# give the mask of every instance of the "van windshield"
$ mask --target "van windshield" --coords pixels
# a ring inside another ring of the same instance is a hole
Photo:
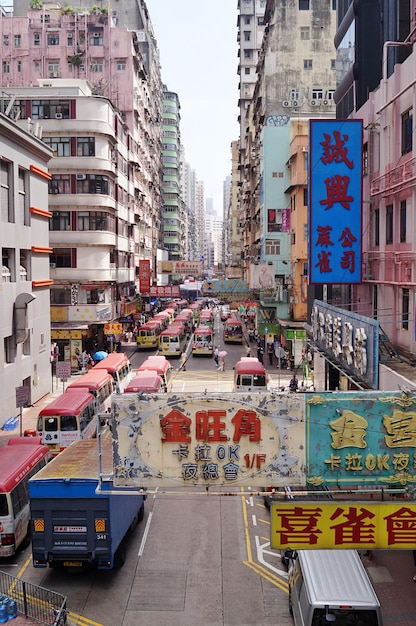
[[[343,609],[331,609],[329,610],[331,622],[326,617],[326,609],[315,609],[311,626],[378,626],[379,624],[377,612],[373,610]]]

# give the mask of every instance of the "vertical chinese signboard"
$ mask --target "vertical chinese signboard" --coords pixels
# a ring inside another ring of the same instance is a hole
[[[143,294],[149,294],[150,290],[150,279],[151,275],[150,266],[150,260],[139,260],[139,270],[140,292]]]
[[[310,120],[309,185],[309,275],[311,284],[338,283],[361,283],[362,197],[362,120],[323,120]]]

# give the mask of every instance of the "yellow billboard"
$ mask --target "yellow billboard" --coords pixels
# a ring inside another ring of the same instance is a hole
[[[294,550],[317,549],[362,549],[366,550],[379,549],[414,549],[416,545],[416,503],[404,500],[386,503],[382,502],[367,501],[353,502],[335,501],[331,503],[316,500],[312,501],[291,501],[271,502],[271,548],[281,550],[290,548]]]

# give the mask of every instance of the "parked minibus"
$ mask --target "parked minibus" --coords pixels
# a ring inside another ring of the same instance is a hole
[[[152,319],[138,329],[136,337],[137,349],[153,349],[158,347],[158,341],[160,333],[164,330],[165,326],[163,319],[156,319],[152,318]]]
[[[20,548],[26,547],[30,541],[30,512],[28,486],[28,480],[47,464],[51,457],[48,447],[41,444],[41,440],[37,438],[14,437],[9,440],[7,445],[1,447],[0,462],[0,524],[1,530],[0,557],[10,557]]]
[[[96,437],[97,424],[96,401],[94,395],[87,390],[77,389],[63,394],[50,403],[39,412],[36,429],[36,435],[41,438],[42,444],[47,446],[54,457],[74,441]]]
[[[269,379],[267,372],[263,364],[255,357],[242,357],[236,364],[234,370],[234,391],[243,391],[247,392],[260,391],[267,391]]]
[[[192,350],[192,355],[195,356],[203,355],[208,356],[212,356],[214,348],[213,334],[213,330],[208,326],[198,326],[195,330],[193,335]]]
[[[339,549],[317,550],[312,549],[292,552],[289,567],[289,609],[293,617],[295,626],[324,626],[328,625],[343,626],[358,625],[369,626],[382,626],[380,604],[366,571],[356,550]]]
[[[156,372],[147,370],[138,371],[125,388],[125,393],[141,393],[139,392],[153,393],[164,392],[164,384],[161,377]]]
[[[173,323],[159,335],[159,353],[168,357],[180,357],[185,348],[186,342],[186,331],[184,325],[180,322],[177,324]]]
[[[94,368],[85,374],[80,376],[70,383],[66,389],[66,393],[81,389],[87,390],[94,395],[97,401],[97,412],[100,413],[109,412],[111,409],[111,398],[114,388],[113,377],[104,369],[96,369]]]
[[[124,353],[113,352],[96,364],[92,369],[92,371],[99,370],[105,370],[113,377],[114,386],[117,391],[122,392],[125,386],[131,378],[132,374],[132,367],[130,361]]]
[[[200,311],[199,320],[199,324],[202,325],[207,325],[211,327],[214,331],[214,315],[212,310],[210,309],[203,309]]]
[[[181,322],[184,327],[186,332],[188,335],[191,333],[193,325],[193,320],[192,311],[188,309],[184,309],[179,313],[175,319],[175,323]]]
[[[157,373],[162,379],[163,383],[163,391],[170,391],[172,385],[173,367],[165,356],[158,355],[156,356],[149,356],[137,370],[137,374],[142,371],[148,371]]]
[[[234,318],[228,318],[224,323],[223,338],[225,343],[242,343],[243,339],[243,325],[241,321]]]
[[[166,311],[161,311],[157,313],[148,321],[157,321],[161,322],[162,328],[163,331],[168,326],[171,321],[171,317],[169,313]]]

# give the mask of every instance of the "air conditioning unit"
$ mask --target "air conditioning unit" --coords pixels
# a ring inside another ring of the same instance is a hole
[[[328,100],[323,100],[323,102],[322,102],[324,106],[328,106],[330,103],[330,101]]]
[[[285,101],[282,102],[283,107],[287,108],[288,107],[290,106],[290,101],[285,100]]]
[[[93,36],[95,38],[99,38],[100,36],[100,34],[98,33],[94,33]]]
[[[305,146],[302,147],[302,152],[308,153],[306,152],[308,152],[308,148]]]
[[[56,113],[55,115],[55,119],[62,119],[63,116],[62,113]]]
[[[291,103],[292,107],[298,107],[299,105],[298,101],[297,100],[293,100]]]
[[[318,101],[313,99],[309,101],[310,106],[317,106],[318,103],[316,102]]]
[[[58,77],[58,73],[56,72],[52,72],[50,73],[49,74],[49,78],[56,78]]]
[[[56,267],[56,263],[49,263],[50,270],[51,269],[55,269]]]
[[[76,180],[85,180],[86,178],[86,174],[78,173],[76,175]]]

